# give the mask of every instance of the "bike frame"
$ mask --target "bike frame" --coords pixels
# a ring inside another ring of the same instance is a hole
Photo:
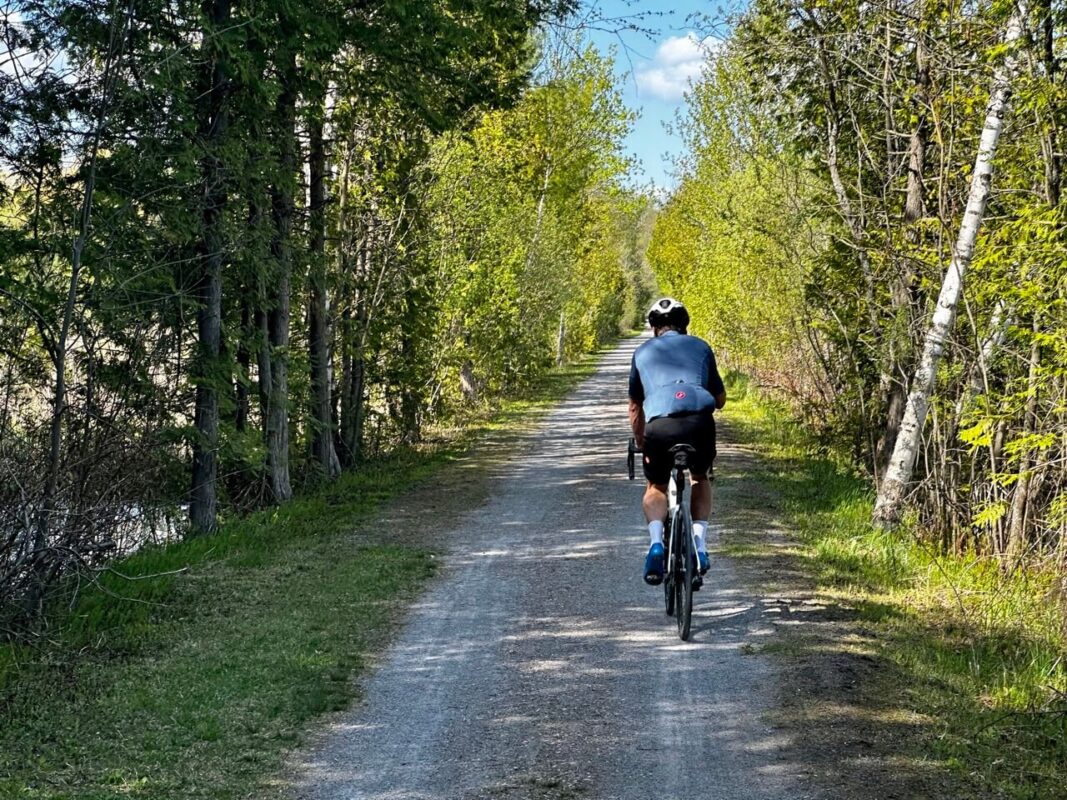
[[[690,532],[692,552],[696,553],[696,545],[693,532],[689,499],[691,489],[687,474],[687,470],[677,466],[672,468],[671,476],[668,483],[668,522],[671,527],[665,564],[670,568],[673,563],[672,557],[677,543],[675,533],[679,528],[678,521],[684,522],[684,528]]]

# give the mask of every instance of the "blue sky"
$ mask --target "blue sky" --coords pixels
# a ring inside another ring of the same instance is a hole
[[[603,52],[615,47],[616,71],[620,77],[625,103],[641,115],[626,143],[628,150],[639,162],[633,178],[636,184],[652,183],[661,190],[672,188],[675,182],[671,159],[682,151],[683,145],[677,134],[667,132],[665,125],[674,123],[679,110],[685,110],[683,94],[690,80],[698,76],[706,51],[703,41],[708,34],[710,22],[704,15],[723,20],[722,4],[701,0],[675,0],[671,3],[652,0],[587,0],[586,5],[601,22],[593,24],[589,38]],[[649,32],[610,29],[625,27],[630,21]]]

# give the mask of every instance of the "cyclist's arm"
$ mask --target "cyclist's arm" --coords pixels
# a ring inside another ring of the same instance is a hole
[[[727,399],[726,389],[723,381],[718,371],[715,357],[713,352],[709,350],[708,379],[708,384],[706,387],[713,396],[716,403],[716,409],[721,409],[725,406]]]
[[[636,445],[639,449],[643,448],[644,439],[645,419],[642,404],[631,398],[629,401],[629,418]]]
[[[637,447],[642,448],[643,444],[645,424],[646,420],[643,411],[644,389],[636,363],[636,353],[631,365],[628,385],[629,405],[629,416],[631,427]]]

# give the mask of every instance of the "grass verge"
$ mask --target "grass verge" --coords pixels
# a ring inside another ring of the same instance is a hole
[[[838,703],[818,710],[829,726],[853,725],[857,731],[896,726],[897,768],[934,769],[950,774],[958,796],[1019,798],[1063,797],[1067,772],[1067,609],[1059,577],[1051,570],[1036,569],[1005,576],[988,558],[943,556],[907,529],[890,535],[869,525],[874,496],[867,481],[850,470],[844,461],[822,452],[786,412],[736,380],[728,413],[734,438],[756,450],[765,467],[757,478],[776,494],[785,520],[800,541],[789,557],[815,586],[816,606],[824,610],[818,626],[798,627],[770,647],[787,659],[848,654],[874,667],[858,671],[861,710]],[[852,741],[866,734],[853,732],[840,772],[867,768]],[[930,796],[885,793],[878,796]]]
[[[31,648],[0,644],[0,798],[77,798],[84,800],[273,797],[283,792],[276,780],[288,751],[298,744],[313,718],[349,705],[359,689],[355,680],[372,655],[387,643],[405,608],[434,570],[433,555],[410,540],[392,541],[388,531],[374,529],[374,513],[399,490],[437,480],[475,443],[518,433],[596,368],[596,356],[547,374],[524,395],[464,426],[432,432],[429,443],[373,461],[322,490],[280,507],[226,522],[216,535],[142,550],[70,597],[70,603],[50,615],[49,640]]]

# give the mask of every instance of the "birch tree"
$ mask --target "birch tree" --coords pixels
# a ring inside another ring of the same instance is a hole
[[[984,124],[972,175],[967,203],[950,263],[946,271],[934,313],[924,341],[923,351],[913,378],[905,413],[874,511],[874,522],[891,528],[899,522],[903,504],[920,447],[923,428],[936,383],[937,371],[945,346],[954,324],[961,295],[964,277],[973,257],[978,232],[982,224],[992,185],[993,164],[1009,103],[1013,82],[1019,70],[1020,60],[1016,47],[1022,35],[1025,7],[1019,3],[1009,20],[1004,37],[1005,56],[995,70]]]

